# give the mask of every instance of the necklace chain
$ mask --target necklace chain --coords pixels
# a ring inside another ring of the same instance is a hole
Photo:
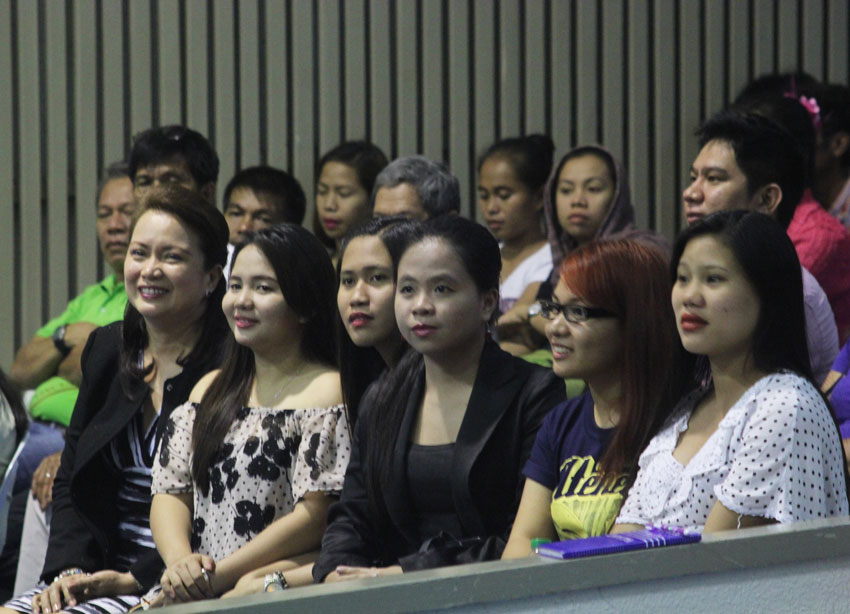
[[[272,403],[268,406],[275,406],[285,391],[292,386],[294,382],[298,379],[304,368],[303,363],[283,384],[278,391],[272,398]],[[257,386],[258,394],[259,397],[259,386]]]

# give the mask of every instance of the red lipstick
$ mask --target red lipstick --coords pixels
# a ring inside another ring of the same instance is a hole
[[[698,330],[706,326],[708,322],[702,318],[693,314],[687,313],[683,313],[680,319],[681,327],[683,331],[690,332]]]
[[[359,328],[369,323],[373,318],[373,317],[367,314],[360,312],[351,313],[348,319],[349,323],[355,328]]]
[[[435,331],[436,331],[436,327],[428,325],[422,324],[416,324],[412,329],[413,332],[417,337],[422,338],[426,337],[430,335]]]

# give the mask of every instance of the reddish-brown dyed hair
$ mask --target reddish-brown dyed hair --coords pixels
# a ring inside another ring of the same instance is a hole
[[[635,473],[639,455],[658,430],[690,383],[689,373],[681,373],[682,360],[676,360],[684,354],[677,331],[671,303],[671,286],[667,256],[652,245],[629,239],[593,241],[574,251],[562,262],[560,277],[571,291],[591,306],[603,308],[617,315],[621,323],[623,352],[618,366],[623,396],[618,426],[608,447],[598,464],[605,479],[614,477],[623,472]]]

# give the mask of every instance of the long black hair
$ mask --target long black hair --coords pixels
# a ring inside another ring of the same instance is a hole
[[[675,284],[678,264],[685,248],[690,241],[699,236],[714,236],[730,249],[759,297],[760,309],[759,317],[753,337],[752,354],[755,367],[766,373],[788,370],[806,378],[819,393],[832,418],[836,433],[840,437],[839,423],[828,397],[821,390],[812,373],[806,334],[802,272],[795,248],[784,229],[773,219],[762,213],[738,210],[718,212],[706,217],[681,232],[675,241],[671,262],[671,276]],[[843,446],[838,446],[841,453],[847,494],[850,499],[850,474]],[[707,361],[701,356],[704,372],[709,372]]]
[[[677,236],[673,249],[670,272],[672,282],[675,283],[679,262],[688,243],[699,236],[712,236],[729,248],[759,297],[760,308],[759,317],[753,337],[752,353],[755,367],[766,373],[789,370],[807,378],[818,388],[814,381],[807,344],[801,267],[793,244],[779,223],[768,216],[757,212],[738,210],[716,212],[684,230]]]
[[[346,406],[350,423],[353,427],[357,414],[360,401],[368,386],[377,379],[387,366],[384,360],[375,347],[361,347],[354,344],[347,332],[340,316],[337,321],[338,364],[340,373],[343,396]],[[370,236],[378,237],[384,244],[392,258],[392,253],[398,250],[397,243],[404,240],[405,234],[389,232],[394,225],[407,222],[408,218],[401,216],[385,216],[371,219],[348,233],[341,244],[336,269],[337,288],[340,284],[342,265],[346,249],[352,240],[359,237]],[[402,341],[399,352],[402,353],[405,345]]]
[[[217,265],[223,267],[226,262],[229,232],[227,224],[222,213],[204,199],[199,193],[180,186],[169,186],[154,191],[145,198],[133,224],[133,228],[142,215],[150,211],[158,211],[172,216],[198,240],[204,260],[204,269],[209,270]],[[122,387],[126,395],[131,399],[148,393],[145,378],[156,368],[153,363],[146,368],[139,364],[139,358],[149,343],[145,320],[132,304],[127,302],[122,328],[122,346],[120,350],[120,368]],[[199,326],[203,332],[189,354],[178,358],[177,363],[182,366],[191,363],[215,363],[221,351],[222,343],[228,333],[227,323],[221,308],[221,300],[224,294],[225,282],[223,276],[212,293],[206,298],[204,311]]]
[[[388,518],[382,492],[389,478],[396,443],[410,393],[425,373],[423,356],[411,348],[406,351],[396,366],[381,377],[373,390],[367,425],[370,441],[366,454],[366,486],[371,513],[380,523]],[[497,240],[483,226],[459,216],[442,216],[423,223],[410,222],[396,227],[403,236],[398,239],[399,249],[391,250],[396,277],[400,259],[408,249],[424,240],[437,239],[444,241],[455,251],[481,294],[498,289],[501,266],[501,257]]]
[[[249,245],[255,245],[271,264],[286,302],[303,323],[300,352],[306,360],[334,367],[337,350],[335,336],[331,334],[335,321],[335,294],[334,271],[326,251],[318,239],[300,225],[280,224],[251,233],[245,241],[236,247],[233,256],[234,264],[242,249]],[[192,436],[193,461],[192,472],[194,481],[205,496],[209,490],[209,469],[214,463],[226,435],[237,415],[247,405],[255,375],[254,351],[237,343],[232,333],[228,332],[225,358],[221,370],[205,392],[197,409]]]
[[[27,416],[20,393],[16,387],[11,383],[4,372],[0,368],[0,393],[9,407],[14,419],[15,424],[16,444],[20,444],[27,431],[28,424],[28,420]],[[2,404],[2,399],[0,399],[0,404]]]

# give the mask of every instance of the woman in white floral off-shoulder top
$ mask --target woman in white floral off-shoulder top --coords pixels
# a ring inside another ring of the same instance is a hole
[[[784,523],[849,514],[843,452],[836,422],[812,379],[805,337],[801,272],[794,248],[783,229],[765,214],[732,210],[711,215],[684,231],[676,241],[672,262],[675,279],[672,300],[682,344],[689,353],[707,357],[711,372],[710,384],[684,398],[664,429],[652,440],[640,457],[638,475],[620,512],[614,533],[649,525],[670,525],[711,532],[774,522]]]
[[[233,334],[223,369],[208,374],[197,385],[189,400],[171,414],[153,469],[151,525],[156,545],[167,567],[161,578],[162,591],[152,601],[157,604],[215,597],[233,588],[240,578],[274,562],[279,568],[296,567],[314,559],[320,546],[328,505],[341,488],[350,453],[350,429],[341,396],[339,374],[333,367],[336,351],[333,331],[335,277],[329,258],[318,240],[301,227],[287,224],[255,232],[234,254],[228,290],[221,304]]]

